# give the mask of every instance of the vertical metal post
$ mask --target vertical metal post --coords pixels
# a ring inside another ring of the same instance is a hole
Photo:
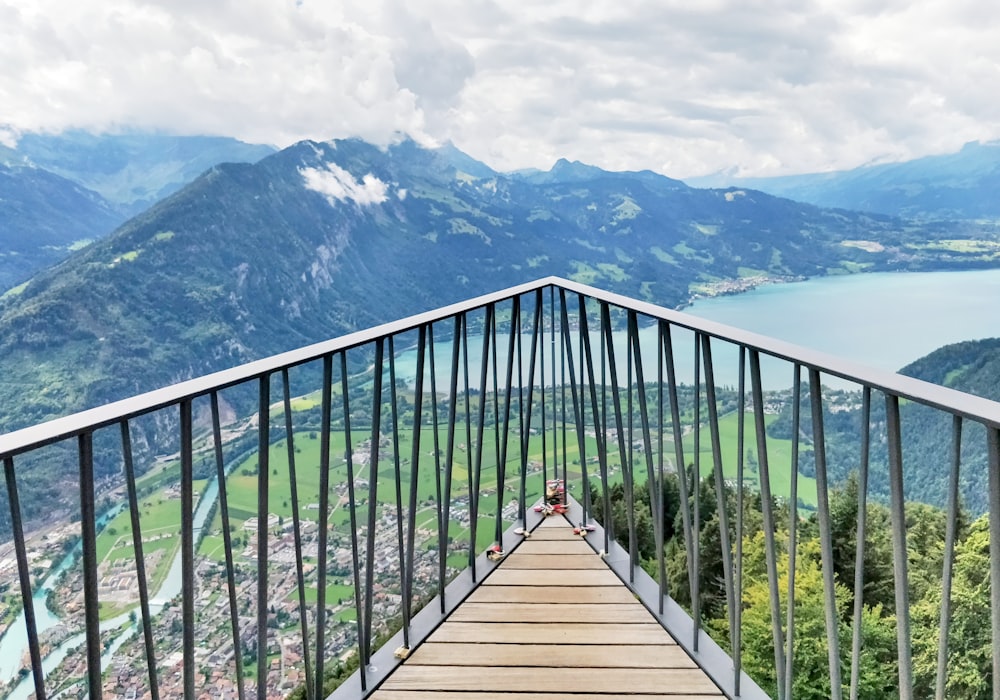
[[[661,521],[662,540],[658,547],[658,573],[659,589],[658,612],[661,616],[664,612],[664,601],[668,594],[668,590],[664,548],[666,535],[664,481],[665,460],[664,383],[664,361],[663,346],[657,338],[657,394],[658,458],[656,486],[656,495]]]
[[[795,362],[793,380],[792,450],[790,470],[789,524],[788,567],[786,610],[786,626],[785,697],[791,700],[794,674],[794,646],[795,628],[794,624],[795,596],[795,584],[797,553],[798,505],[797,491],[798,485],[800,433],[801,383],[801,366]]]
[[[721,441],[713,362],[710,338],[706,335],[701,335],[702,356],[705,372],[705,383],[715,486],[724,582],[727,604],[727,613],[731,644],[737,638],[735,608],[741,604],[736,601],[733,580],[732,549],[726,493],[726,486],[723,471]]]
[[[328,551],[330,451],[332,408],[333,355],[324,355],[323,360],[323,384],[321,388],[321,408],[319,498],[319,523],[317,537],[317,579],[316,630],[316,669],[314,683],[313,699],[323,698],[325,650],[326,604],[326,576]],[[345,435],[349,443],[349,429],[345,425]]]
[[[632,343],[626,342],[626,387],[627,397],[626,404],[627,422],[627,452],[628,460],[627,477],[624,481],[626,500],[630,513],[635,511],[635,501],[634,434],[633,407],[633,358]],[[634,583],[635,571],[641,562],[638,549],[638,535],[636,525],[636,517],[628,518],[629,534],[629,553],[630,559],[629,582]],[[623,465],[623,475],[626,473]]]
[[[986,426],[989,469],[989,499],[990,513],[989,520],[990,542],[1000,542],[1000,430],[992,426]],[[993,698],[1000,696],[1000,556],[995,547],[991,547],[990,556],[990,577],[992,661]]]
[[[464,314],[455,317],[448,405],[449,409],[446,444],[444,493],[441,499],[442,504],[441,519],[439,523],[438,541],[439,551],[439,570],[438,593],[441,614],[445,613],[445,595],[446,573],[450,525],[450,512],[453,468],[455,456],[455,439],[457,408],[457,390],[461,343],[463,335]]]
[[[470,516],[470,540],[468,556],[468,562],[473,581],[478,581],[475,552],[478,515],[478,481],[475,476],[471,400],[471,389],[469,361],[468,312],[463,317],[463,325],[462,330],[463,338],[462,349],[464,389],[466,448],[466,465],[468,500]],[[484,332],[484,338],[488,343],[488,333]],[[486,364],[485,358],[483,364],[484,368]]]
[[[672,432],[680,495],[680,512],[682,517],[690,599],[692,603],[696,598],[698,589],[696,583],[697,574],[694,564],[694,547],[693,543],[695,532],[692,522],[690,497],[687,481],[687,470],[684,457],[683,438],[679,406],[678,388],[670,327],[666,322],[660,320],[658,328],[660,343],[663,347],[666,364],[669,392]],[[697,643],[698,630],[695,626],[693,645]]]
[[[864,582],[864,561],[866,544],[867,498],[870,452],[871,418],[871,387],[865,386],[862,392],[861,433],[861,448],[858,490],[858,507],[856,531],[856,545],[854,589],[854,608],[852,638],[852,656],[850,696],[851,700],[858,700],[860,677],[860,664],[862,641],[862,628],[864,604],[863,590]]]
[[[512,385],[515,343],[516,336],[519,332],[520,300],[517,296],[512,301],[512,315],[507,350],[507,361],[505,379],[505,391],[504,412],[502,424],[502,436],[500,444],[500,453],[497,465],[497,503],[495,540],[498,544],[502,542],[503,523],[502,514],[505,495],[506,467],[508,452],[510,417],[512,398]]]
[[[244,684],[243,651],[240,635],[235,570],[232,548],[232,539],[229,529],[230,522],[221,429],[221,422],[218,393],[213,391],[210,398],[212,421],[213,442],[216,465],[216,476],[219,486],[219,502],[222,534],[225,554],[228,596],[238,699],[244,700],[245,694]],[[315,697],[312,688],[307,686],[307,698],[311,700]],[[308,641],[304,635],[303,642],[304,649]],[[307,673],[307,685],[310,680]]]
[[[762,511],[765,540],[765,554],[768,582],[777,686],[779,700],[792,700],[785,695],[783,681],[785,674],[785,662],[778,587],[777,556],[775,541],[775,520],[773,510],[773,501],[770,483],[769,468],[760,367],[759,351],[751,349],[749,352],[755,433],[758,462],[759,485],[761,492]]]
[[[614,342],[609,305],[605,302],[601,302],[601,310],[602,326],[604,333],[604,350],[607,354],[613,407],[615,419],[615,434],[617,438],[619,450],[620,468],[622,472],[623,482],[627,483],[631,478],[629,471],[629,458],[626,443],[617,368],[615,358]],[[628,532],[634,543],[634,504],[631,499],[632,491],[627,487],[623,489],[626,501],[626,516]],[[609,509],[605,519],[610,523],[612,519]],[[630,569],[630,573],[635,563],[632,559]]]
[[[488,368],[490,360],[491,335],[490,331],[495,311],[494,306],[490,304],[486,306],[483,334],[483,347],[481,359],[476,442],[474,472],[469,471],[473,478],[470,494],[470,542],[469,557],[470,565],[473,569],[473,580],[476,581],[475,562],[477,551],[477,531],[479,512],[479,502],[482,471],[484,430],[485,424],[485,411],[487,399],[487,392]]]
[[[158,700],[159,694],[149,601],[148,588],[142,542],[142,535],[139,514],[139,506],[136,488],[132,446],[128,420],[123,420],[120,424],[123,459],[128,499],[134,553],[136,565],[136,574],[139,590],[141,621],[151,696],[152,700]]]
[[[575,374],[576,370],[573,358],[572,342],[568,329],[568,313],[564,290],[560,289],[560,297],[562,309],[562,316],[564,348],[563,349],[568,359],[569,385],[571,393],[571,399],[575,422],[575,430],[577,434],[578,447],[581,457],[581,467],[585,478],[586,471],[582,458],[585,451],[585,429],[583,423],[583,414],[581,410],[579,393]],[[581,314],[581,323],[586,324],[585,314]],[[584,478],[584,488],[587,488],[586,479]],[[583,300],[580,296],[580,303],[583,304]]]
[[[380,446],[384,361],[384,340],[380,338],[375,341],[374,381],[372,403],[372,418],[370,448],[368,467],[369,477],[365,557],[365,591],[363,620],[364,628],[362,652],[361,660],[366,667],[370,665],[372,651],[374,587],[375,572],[374,568],[378,502],[378,467],[380,459]],[[359,612],[359,619],[363,617]]]
[[[417,358],[414,391],[414,418],[410,464],[410,484],[405,550],[407,554],[402,570],[402,605],[404,640],[404,647],[410,648],[409,628],[411,623],[411,613],[415,560],[415,523],[417,510],[418,486],[420,471],[419,467],[421,459],[420,448],[422,428],[423,392],[425,367],[424,362],[427,337],[427,325],[421,325],[418,330]]]
[[[521,468],[522,472],[520,498],[520,520],[522,525],[526,525],[526,485],[530,447],[531,427],[533,407],[536,360],[539,356],[544,359],[544,352],[538,353],[539,335],[543,324],[541,315],[543,299],[541,290],[537,290],[535,300],[535,307],[533,319],[528,375],[529,386],[526,405],[522,403],[521,450]],[[544,412],[544,369],[541,373],[543,380],[541,388],[542,408]],[[543,421],[543,437],[544,435],[544,419]],[[544,456],[544,444],[542,451]]]
[[[26,625],[32,676],[37,700],[45,700],[47,696],[44,685],[44,677],[31,586],[30,573],[26,551],[13,457],[4,457],[5,478],[8,494],[8,503],[11,516],[12,532],[18,569],[20,588]],[[81,487],[81,498],[83,498],[83,491]]]
[[[945,540],[943,556],[942,595],[939,628],[939,644],[936,681],[936,700],[944,700],[947,678],[947,666],[952,600],[952,581],[955,547],[958,534],[959,479],[961,461],[962,416],[954,415],[953,420],[953,441],[952,462],[949,477],[949,492]]]
[[[559,420],[558,414],[557,389],[560,385],[557,380],[556,351],[556,322],[555,318],[556,310],[554,287],[550,287],[550,323],[551,335],[550,342],[552,385],[552,447],[553,463],[552,478],[559,478],[558,426]],[[565,421],[565,415],[561,418]]]
[[[269,480],[270,470],[269,456],[270,450],[270,375],[264,375],[259,380],[258,419],[258,439],[257,566],[258,570],[257,585],[257,694],[259,700],[266,700],[267,696],[268,599]]]
[[[396,382],[394,341],[393,336],[388,336],[388,346],[390,389],[390,419],[392,435],[392,456],[394,472],[395,512],[397,536],[397,549],[400,581],[403,646],[409,648],[410,611],[407,596],[408,578],[407,567],[409,559],[408,538],[409,525],[403,525],[404,516],[402,474],[399,444],[398,400]],[[419,456],[418,452],[416,458],[411,464],[410,477],[413,488],[416,482],[413,476]],[[412,438],[414,444],[419,443],[420,424],[415,426]],[[407,508],[407,521],[413,518],[413,509]],[[422,347],[418,351],[418,366],[422,361]],[[377,467],[373,467],[377,476],[378,472]],[[423,326],[419,332],[422,337]]]
[[[830,517],[823,415],[822,392],[819,370],[809,367],[810,392],[817,493],[817,505],[820,534],[821,560],[824,585],[824,605],[826,622],[829,668],[832,699],[839,700],[843,695],[840,671],[839,628],[839,617],[836,605],[832,538]]]
[[[591,344],[586,313],[581,313],[580,334],[585,339],[583,347],[588,384],[590,392],[591,409],[594,421],[596,449],[600,473],[602,496],[602,505],[605,523],[605,547],[603,551],[607,552],[609,543],[608,534],[611,528],[610,486],[608,476],[608,467],[606,445],[606,434],[598,404]],[[581,296],[581,307],[583,301]]]
[[[743,538],[744,534],[743,520],[745,503],[745,487],[744,483],[745,473],[744,455],[745,445],[745,416],[746,400],[745,387],[746,349],[742,344],[739,348],[738,373],[738,399],[739,403],[737,411],[738,426],[737,431],[737,472],[736,485],[737,491],[735,560],[734,574],[735,598],[737,602],[735,609],[735,635],[733,641],[734,681],[734,692],[738,697],[741,693],[742,649]]]
[[[102,697],[101,676],[101,650],[97,571],[96,540],[96,512],[94,495],[93,433],[87,432],[78,436],[80,481],[81,525],[87,659],[89,698],[98,700]],[[185,683],[187,680],[188,655],[186,652],[184,658],[185,672]],[[187,639],[188,630],[185,624],[185,643]]]
[[[353,580],[356,616],[356,623],[355,627],[358,641],[359,678],[362,691],[367,690],[367,662],[365,655],[364,608],[362,604],[362,590],[360,558],[358,540],[357,503],[351,425],[350,396],[348,382],[348,371],[345,350],[340,355],[340,366],[345,442],[345,455],[347,466],[347,472],[351,543]]]
[[[311,662],[308,642],[309,638],[307,612],[305,593],[305,582],[297,479],[289,372],[287,367],[281,370],[283,397],[283,409],[285,421],[286,451],[288,464],[294,540],[295,547],[296,578],[298,595],[300,627],[303,642],[302,647],[305,676],[304,683],[308,700],[312,700],[313,696]],[[220,494],[225,490],[223,477],[220,477]]]
[[[696,332],[694,338],[694,377],[693,460],[694,464],[693,477],[693,534],[691,542],[693,548],[694,594],[692,601],[692,615],[694,623],[695,637],[692,647],[697,653],[700,643],[699,632],[702,626],[701,613],[701,572],[700,549],[701,523],[700,505],[701,475],[700,455],[701,451],[701,365],[700,348],[701,334]]]
[[[643,445],[647,475],[647,489],[649,495],[657,563],[660,593],[659,605],[663,606],[662,595],[665,583],[662,576],[665,566],[663,559],[664,542],[662,500],[662,490],[658,484],[657,476],[654,470],[649,412],[637,317],[636,313],[630,310],[627,317],[628,334],[635,361],[635,374],[638,397]]]
[[[542,463],[542,479],[543,489],[548,477],[547,425],[546,402],[547,397],[545,383],[546,376],[545,367],[546,346],[545,341],[544,298],[543,290],[538,290],[536,300],[536,315],[540,314],[541,320],[538,330],[538,335],[541,383],[540,388],[541,445]]]
[[[437,533],[439,560],[439,589],[438,593],[443,613],[445,605],[444,589],[446,569],[446,558],[442,555],[446,552],[447,540],[445,535],[447,528],[442,521],[444,509],[444,501],[442,485],[439,414],[434,343],[433,324],[427,324],[427,344],[430,368],[431,405],[433,440],[433,464],[435,484],[435,512],[438,528]],[[451,401],[450,412],[454,417],[454,401]],[[453,434],[453,419],[449,428],[449,434]],[[444,538],[444,547],[440,544]],[[453,376],[455,366],[453,362]],[[450,474],[450,464],[448,470]]]
[[[886,394],[886,409],[889,468],[890,510],[893,539],[894,584],[896,608],[898,664],[900,700],[911,700],[913,696],[912,667],[908,585],[906,533],[904,501],[899,397],[891,394]],[[1000,615],[1000,590],[993,592],[993,616]],[[994,475],[991,468],[991,494]],[[1000,648],[994,647],[994,654],[1000,654]]]

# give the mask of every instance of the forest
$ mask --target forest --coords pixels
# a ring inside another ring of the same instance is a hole
[[[855,472],[844,485],[831,491],[829,500],[841,674],[845,694],[854,675],[858,698],[874,699],[898,697],[897,617],[889,507],[881,503],[866,501],[862,588],[854,588],[860,482]],[[773,502],[781,619],[787,640],[786,613],[789,575],[794,575],[794,614],[792,698],[831,698],[819,525],[816,516],[802,517],[785,502]],[[954,546],[945,697],[966,700],[993,697],[989,616],[989,536],[987,515],[972,520],[960,509]],[[946,552],[947,511],[922,503],[908,502],[905,507],[906,535],[914,697],[934,698],[941,635],[942,575]],[[742,661],[745,672],[773,697],[780,697],[766,562],[764,521],[760,494],[747,492],[743,501],[741,534],[735,528],[738,505],[735,489],[727,486],[723,495],[730,537],[742,573],[741,612]],[[711,636],[730,654],[727,601],[717,491],[711,478],[698,483],[699,600],[701,621]],[[676,474],[665,474],[662,486],[664,553],[667,593],[689,611],[693,609],[682,520],[679,478]],[[650,494],[645,485],[634,488],[635,533],[643,568],[656,579],[658,566]],[[629,532],[625,490],[620,484],[610,487],[611,527],[621,545],[628,547]],[[856,669],[850,666],[857,595],[860,599],[860,652]],[[598,520],[606,524],[602,494],[593,488],[591,497]],[[795,524],[794,570],[790,571],[789,533]],[[694,489],[693,470],[688,472],[689,513],[693,511]]]

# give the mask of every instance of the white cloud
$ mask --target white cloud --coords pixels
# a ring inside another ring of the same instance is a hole
[[[5,146],[9,148],[16,148],[18,137],[15,131],[8,128],[0,127],[0,146]]]
[[[0,5],[0,121],[15,131],[139,128],[228,135],[282,146],[304,138],[321,140],[355,135],[383,145],[403,131],[422,141],[447,139],[497,168],[547,167],[560,156],[613,168],[651,168],[677,177],[736,167],[747,175],[850,167],[875,159],[955,150],[965,141],[1000,138],[1000,116],[993,97],[1000,92],[1000,45],[993,7],[979,0],[651,0],[377,0],[259,0],[203,2],[196,0],[8,0]]]
[[[324,169],[308,167],[299,169],[306,188],[324,195],[331,206],[335,206],[336,202],[350,201],[360,206],[379,204],[387,200],[388,185],[370,173],[364,175],[361,181],[357,181],[350,173],[334,163],[327,163]]]

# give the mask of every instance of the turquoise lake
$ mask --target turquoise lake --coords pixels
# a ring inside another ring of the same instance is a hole
[[[684,311],[688,313],[818,350],[880,369],[895,371],[941,346],[959,341],[1000,336],[1000,270],[911,273],[880,273],[818,278],[802,282],[764,286],[743,294],[699,300]]]
[[[895,371],[941,346],[965,340],[1000,336],[1000,270],[912,273],[880,273],[818,278],[794,283],[767,285],[741,294],[701,299],[685,309],[685,313],[809,348],[879,370]],[[735,387],[738,377],[735,348],[716,342],[716,383]],[[678,377],[683,383],[692,381],[691,334],[675,330]],[[782,388],[791,385],[790,367],[785,363],[764,360],[763,367],[766,388]],[[656,333],[652,326],[639,331],[645,364],[654,366],[656,354]],[[397,356],[396,368],[399,378],[413,380],[417,354],[411,349]],[[470,378],[478,385],[481,336],[470,336]],[[451,342],[435,343],[437,371],[446,376],[450,360]],[[624,333],[616,332],[616,354],[623,359],[626,347]],[[846,388],[853,386],[828,376],[823,383]],[[506,363],[506,350],[501,348],[499,362]]]

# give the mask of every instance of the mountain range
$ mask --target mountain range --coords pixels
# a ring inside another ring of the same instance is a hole
[[[706,187],[724,187],[733,186],[757,189],[776,195],[825,207],[839,208],[925,220],[932,219],[966,219],[996,221],[1000,219],[1000,141],[967,143],[959,152],[929,156],[904,162],[873,164],[851,170],[777,177],[743,178],[728,172],[687,180],[690,185]]]
[[[66,258],[70,252],[108,234],[131,217],[184,186],[213,165],[222,162],[253,162],[275,151],[269,146],[251,145],[233,139],[210,137],[182,137],[154,134],[93,135],[75,130],[56,135],[24,134],[14,147],[0,145],[0,290],[6,290],[29,279],[31,275]]]
[[[920,269],[967,263],[924,246],[928,240],[970,235],[961,224],[917,226],[890,217],[826,210],[748,190],[699,190],[653,172],[614,173],[562,161],[546,174],[504,176],[452,148],[430,150],[408,140],[384,150],[358,140],[298,143],[255,163],[215,165],[189,185],[0,299],[0,371],[19,380],[0,385],[1,428],[24,425],[534,278],[554,273],[674,307],[686,303],[693,291],[726,280],[755,275],[784,279],[865,270]]]

